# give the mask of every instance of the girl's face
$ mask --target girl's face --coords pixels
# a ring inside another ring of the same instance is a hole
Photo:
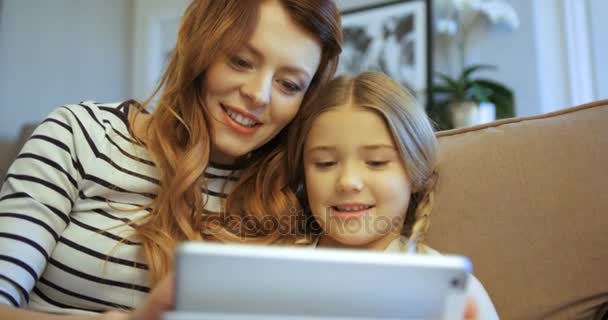
[[[324,230],[326,236],[337,242],[347,246],[373,248],[383,248],[400,233],[408,206],[412,187],[401,158],[390,133],[381,116],[373,111],[349,106],[342,106],[322,113],[313,123],[304,146],[304,164],[306,187],[309,203],[314,216]]]
[[[242,156],[260,147],[269,141],[294,118],[320,63],[322,49],[315,37],[305,31],[293,22],[288,13],[277,0],[262,2],[260,6],[260,17],[250,40],[242,45],[239,50],[218,58],[209,68],[206,74],[206,103],[211,119],[212,142],[211,160],[220,163],[230,163]]]

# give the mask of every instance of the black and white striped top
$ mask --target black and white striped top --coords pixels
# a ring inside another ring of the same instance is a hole
[[[159,182],[156,169],[145,148],[135,142],[129,132],[127,122],[128,104],[99,104],[92,102],[84,102],[78,105],[66,105],[52,112],[34,132],[9,170],[0,192],[0,303],[13,305],[46,312],[63,313],[77,313],[98,312],[114,308],[132,308],[141,301],[149,290],[147,266],[139,245],[132,237],[125,240],[134,230],[125,223],[148,213],[144,210],[126,211],[149,203],[156,194]],[[218,212],[227,191],[232,190],[235,171],[230,168],[213,165],[206,169],[207,187],[203,192],[207,198],[206,209]]]

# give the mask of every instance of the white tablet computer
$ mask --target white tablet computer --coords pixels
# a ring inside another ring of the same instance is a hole
[[[178,247],[176,257],[175,311],[165,315],[165,320],[218,319],[462,319],[466,297],[465,289],[472,266],[468,258],[460,256],[403,254],[354,250],[320,249],[274,246],[244,245],[197,242],[187,242]]]

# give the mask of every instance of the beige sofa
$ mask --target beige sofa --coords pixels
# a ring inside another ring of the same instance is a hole
[[[431,246],[445,253],[460,253],[472,257],[476,274],[488,289],[502,319],[574,319],[589,307],[598,304],[602,298],[584,300],[603,293],[603,302],[608,300],[608,228],[608,99],[540,116],[499,121],[480,126],[440,132],[440,179],[437,187],[430,234],[428,240]],[[4,165],[11,160],[17,147],[10,146],[2,148],[2,156],[11,157]],[[29,126],[23,130],[22,139],[32,130]],[[3,176],[5,168],[0,168]]]
[[[34,123],[30,123],[23,126],[18,134],[17,138],[15,140],[5,139],[0,139],[0,177],[3,181],[9,166],[14,160],[20,150],[22,146],[32,133],[36,126]]]
[[[450,253],[462,253],[472,258],[475,272],[490,293],[502,319],[576,319],[592,306],[608,301],[608,99],[544,115],[498,121],[485,125],[440,132],[440,177],[437,187],[428,243],[440,251]]]

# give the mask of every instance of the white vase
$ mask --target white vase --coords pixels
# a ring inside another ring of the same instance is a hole
[[[489,122],[495,120],[495,106],[493,103],[487,102],[478,103],[473,101],[464,101],[460,102],[450,103],[448,106],[454,127],[456,128],[477,125]]]

